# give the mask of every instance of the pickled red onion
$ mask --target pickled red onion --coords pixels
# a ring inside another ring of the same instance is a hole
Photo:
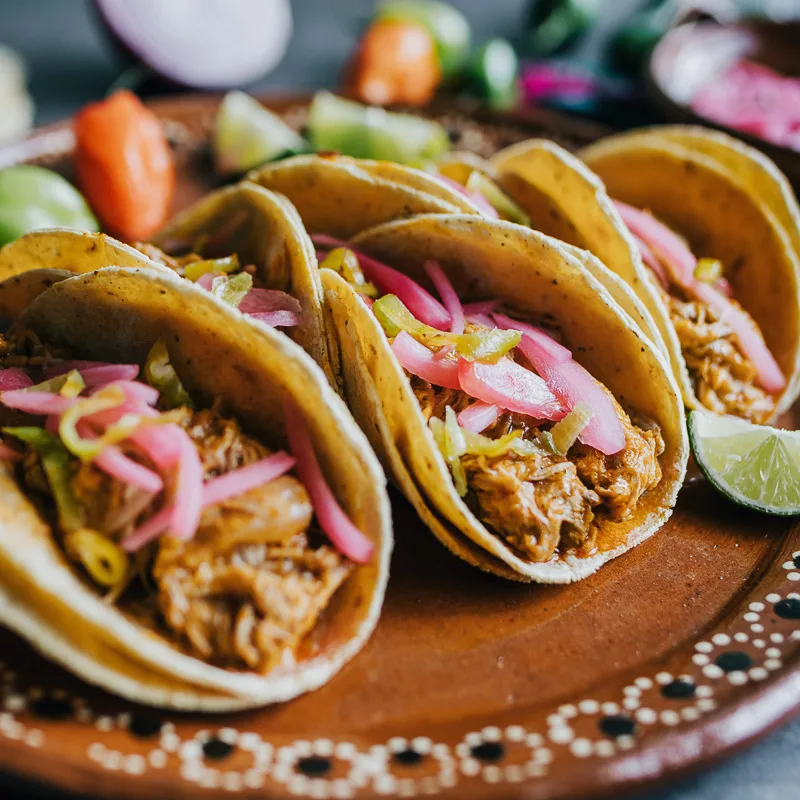
[[[151,406],[155,405],[158,401],[160,393],[157,389],[144,383],[131,380],[115,380],[107,383],[101,384],[95,387],[95,392],[110,386],[119,387],[124,393],[129,403],[141,403]]]
[[[472,313],[467,315],[467,319],[470,323],[483,326],[490,329],[496,327],[491,318],[487,314],[479,313]]]
[[[33,380],[20,368],[13,367],[0,370],[0,392],[12,391],[29,387],[34,385]]]
[[[67,360],[52,365],[44,370],[43,377],[47,380],[60,375],[65,374],[74,370],[81,371],[85,369],[103,366],[109,366],[108,362],[93,361],[85,360]]]
[[[69,398],[48,392],[29,391],[22,389],[17,390],[5,391],[0,395],[0,403],[6,406],[29,414],[38,415],[61,414],[74,405],[77,399]]]
[[[92,461],[97,467],[112,477],[126,484],[132,485],[149,492],[156,493],[163,489],[163,481],[157,473],[125,455],[117,446],[109,445]]]
[[[279,477],[289,471],[295,465],[295,459],[284,451],[280,451],[241,468],[230,471],[205,483],[203,490],[203,499],[202,504],[204,508],[224,501],[267,483]]]
[[[300,302],[289,294],[279,290],[271,290],[259,288],[253,288],[247,293],[238,306],[239,310],[246,314],[252,314],[281,311],[292,312],[298,315],[302,314],[302,306]]]
[[[194,283],[207,291],[211,291],[214,279],[219,276],[220,273],[208,272],[200,276]]]
[[[494,364],[489,364],[459,360],[458,373],[461,389],[469,395],[490,405],[495,405],[506,410],[527,415],[537,419],[559,420],[566,414],[566,410],[541,377],[510,359],[504,358]]]
[[[786,380],[779,366],[766,344],[760,331],[753,320],[746,312],[711,285],[696,281],[691,290],[692,294],[713,308],[733,331],[745,356],[751,360],[758,370],[758,382],[767,392],[774,393],[782,391],[786,386]]]
[[[495,219],[499,219],[499,215],[497,211],[481,193],[472,191],[456,181],[444,175],[440,174],[436,176],[441,181],[460,194],[473,202],[488,218]]]
[[[181,452],[178,438],[169,432],[173,429],[178,427],[174,425],[165,426],[141,426],[132,433],[130,439],[156,466],[161,471],[171,468],[180,458]]]
[[[457,360],[445,358],[437,359],[436,354],[405,331],[400,331],[392,343],[391,348],[393,353],[403,368],[414,375],[433,384],[451,389],[460,389]]]
[[[493,313],[500,304],[500,299],[495,299],[493,300],[480,301],[464,304],[463,305],[463,310],[465,315],[473,315],[482,314],[489,315]]]
[[[697,260],[683,240],[671,230],[646,212],[619,201],[613,200],[614,205],[625,223],[634,235],[645,242],[655,256],[661,257],[664,261],[675,273],[672,278],[682,286],[690,286],[694,281],[694,271]]]
[[[201,517],[203,482],[203,469],[196,446],[185,430],[176,425],[170,424],[161,427],[160,434],[165,439],[174,439],[173,447],[178,451],[177,475],[173,513],[168,529],[174,537],[181,540],[190,540],[195,534]]]
[[[450,281],[439,263],[434,260],[427,260],[424,265],[425,270],[435,287],[445,307],[451,318],[450,331],[456,334],[463,334],[465,326],[465,320],[463,307]]]
[[[120,421],[122,417],[128,414],[136,414],[147,417],[154,418],[159,416],[159,412],[152,408],[140,402],[135,402],[127,401],[117,407],[104,411],[97,412],[83,418],[85,421],[95,426],[105,427]]]
[[[648,266],[665,289],[669,289],[669,280],[663,265],[650,248],[643,240],[634,234],[632,234],[640,253],[642,259],[646,266]]]
[[[558,362],[564,362],[572,359],[572,354],[570,350],[559,343],[545,330],[529,324],[513,319],[502,314],[493,314],[492,318],[498,327],[508,330],[518,330],[524,335],[518,346],[521,352],[533,362],[526,351],[534,346],[539,351],[544,351],[551,358]]]
[[[346,242],[324,234],[314,234],[311,240],[318,246],[329,248],[345,247],[351,250],[357,257],[361,268],[366,278],[377,286],[385,294],[395,294],[416,318],[428,325],[441,330],[448,330],[451,323],[450,314],[435,298],[416,282],[402,273],[363,254],[349,246]]]
[[[122,549],[126,552],[134,552],[164,532],[169,526],[174,513],[174,506],[171,505],[163,508],[147,520],[138,528],[129,534],[121,543]]]
[[[339,551],[356,563],[368,563],[374,552],[374,545],[366,535],[355,526],[342,509],[325,479],[320,467],[303,417],[292,401],[287,399],[284,403],[284,417],[291,454],[296,458],[296,472],[308,492],[319,525]]]
[[[458,424],[463,428],[475,433],[480,433],[495,422],[500,415],[500,411],[496,405],[489,405],[481,401],[476,401],[459,413],[457,417]]]
[[[775,393],[782,391],[786,385],[786,380],[780,367],[764,341],[762,334],[748,314],[716,288],[693,277],[697,260],[681,239],[668,228],[648,214],[619,202],[614,201],[624,220],[634,234],[642,239],[655,253],[663,258],[666,265],[675,272],[674,278],[688,294],[710,305],[731,328],[736,336],[743,354],[752,361],[757,371],[759,384],[768,392]],[[596,422],[593,418],[590,427]]]

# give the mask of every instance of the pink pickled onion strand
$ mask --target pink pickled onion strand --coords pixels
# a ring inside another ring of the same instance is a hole
[[[495,405],[506,410],[523,414],[539,419],[557,420],[564,417],[566,410],[541,377],[510,359],[504,358],[494,364],[489,364],[459,360],[458,373],[461,389],[469,395],[490,405]]]
[[[194,283],[207,291],[211,291],[214,279],[221,276],[224,276],[224,273],[218,272],[208,272],[202,274]]]
[[[149,406],[154,406],[157,402],[159,398],[159,391],[153,387],[141,382],[129,380],[116,380],[99,385],[95,387],[94,391],[98,391],[110,387],[116,387],[123,391],[129,403],[143,403]]]
[[[751,360],[758,370],[758,381],[765,390],[771,393],[781,392],[786,386],[786,380],[780,368],[751,317],[733,302],[711,285],[696,281],[691,291],[695,296],[715,309],[722,319],[734,332],[745,356]]]
[[[625,432],[614,403],[606,388],[601,384],[584,368],[574,360],[560,362],[553,359],[543,347],[537,351],[529,339],[523,352],[544,379],[550,390],[571,410],[580,402],[584,403],[592,410],[592,418],[578,437],[580,441],[606,455],[613,455],[625,447]]]
[[[178,451],[177,474],[173,515],[168,528],[175,538],[182,540],[190,540],[195,534],[201,517],[203,482],[203,470],[197,448],[187,433],[177,425],[170,424],[160,427],[160,434],[165,438],[175,438],[175,446]]]
[[[80,360],[68,360],[54,364],[46,369],[43,374],[45,380],[65,374],[74,370],[83,371],[81,370],[103,366],[112,366],[107,362]]]
[[[434,260],[427,260],[424,265],[425,270],[435,287],[445,307],[451,318],[450,332],[461,335],[464,331],[465,321],[463,307],[453,286],[439,263]]]
[[[415,317],[424,323],[440,330],[448,330],[451,323],[450,314],[435,298],[416,282],[401,272],[373,259],[350,247],[346,242],[324,234],[314,234],[311,239],[317,245],[330,248],[347,247],[357,256],[361,268],[366,278],[377,286],[384,293],[395,294]]]
[[[488,427],[496,422],[500,415],[500,411],[497,406],[487,404],[481,401],[476,401],[459,413],[457,417],[458,424],[463,428],[475,433],[480,433]]]
[[[490,329],[496,327],[493,321],[487,314],[477,313],[470,313],[466,318],[468,322],[486,327]]]
[[[273,328],[284,327],[295,327],[300,325],[302,321],[298,314],[290,311],[279,311],[269,312],[247,312],[248,316]]]
[[[476,315],[480,314],[485,315],[489,315],[493,313],[500,304],[501,300],[497,299],[492,300],[480,301],[464,304],[463,305],[463,310],[465,315]]]
[[[0,403],[6,406],[29,414],[38,415],[61,414],[75,404],[76,399],[63,397],[57,394],[46,392],[23,390],[4,391],[0,397]]]
[[[437,359],[435,354],[423,344],[417,341],[405,331],[400,331],[391,344],[392,351],[402,367],[412,374],[433,384],[451,389],[460,389],[457,361],[450,359]]]
[[[153,463],[162,472],[173,467],[179,461],[181,452],[178,440],[174,435],[163,435],[164,428],[171,429],[178,426],[172,425],[163,426],[157,425],[138,427],[130,436],[130,441],[138,447]]]
[[[321,470],[304,420],[300,412],[291,400],[287,399],[284,403],[284,416],[290,451],[296,459],[296,472],[308,492],[319,525],[339,551],[356,563],[367,563],[372,557],[375,547],[368,537],[352,523],[337,501]]]
[[[694,271],[696,264],[696,259],[683,240],[671,230],[646,212],[619,201],[613,200],[614,205],[625,223],[634,235],[643,241],[650,249],[654,255],[663,258],[666,264],[675,271],[674,280],[685,287],[694,282]]]
[[[294,459],[282,450],[268,457],[245,467],[230,472],[209,481],[203,487],[202,508],[219,503],[276,479],[294,466]],[[171,505],[159,511],[123,541],[122,546],[128,553],[136,550],[165,531],[169,526],[175,506]]]
[[[539,348],[545,351],[554,361],[563,362],[572,360],[572,354],[570,350],[559,343],[546,331],[535,326],[513,319],[502,314],[493,314],[492,318],[499,328],[516,330],[524,334],[519,346],[522,353],[528,357],[526,350],[526,342],[532,342]]]
[[[677,270],[676,279],[688,293],[713,307],[734,331],[744,355],[752,361],[758,373],[758,382],[767,391],[774,393],[782,391],[786,385],[786,379],[752,319],[736,304],[732,302],[718,289],[693,277],[697,260],[686,246],[672,231],[649,215],[643,212],[615,201],[625,221],[636,235],[643,239],[650,248],[665,259],[667,266]]]
[[[302,314],[302,306],[300,302],[289,294],[279,290],[271,290],[259,288],[253,288],[243,298],[238,307],[241,312],[251,314],[282,311],[287,312],[292,312],[298,315]]]
[[[124,416],[128,414],[136,414],[150,418],[156,418],[161,415],[154,409],[139,402],[133,402],[127,401],[117,407],[95,413],[82,418],[87,422],[95,426],[106,427],[117,422]]]
[[[125,552],[134,552],[167,530],[172,520],[174,513],[174,506],[170,505],[162,509],[147,520],[138,528],[131,533],[122,541],[121,546]]]
[[[472,191],[456,181],[442,174],[437,174],[438,179],[460,194],[473,202],[483,213],[487,217],[493,219],[499,219],[499,215],[497,211],[481,193]]]
[[[650,268],[664,289],[669,289],[669,280],[663,265],[646,243],[640,238],[634,234],[632,234],[639,251],[644,264]]]
[[[27,388],[34,385],[33,380],[20,368],[13,367],[0,370],[0,392],[10,391]]]
[[[263,485],[281,476],[290,470],[295,465],[295,459],[284,451],[280,451],[241,468],[230,471],[205,483],[203,490],[203,508],[219,503]]]
[[[733,298],[733,290],[731,285],[725,277],[720,277],[713,282],[714,287],[724,295],[729,298]]]
[[[433,357],[435,361],[439,361],[443,359],[448,358],[455,349],[455,345],[451,344],[443,345],[439,350],[434,353]]]
[[[125,455],[118,447],[112,445],[107,447],[92,461],[97,467],[112,477],[117,479],[126,484],[133,485],[148,492],[157,493],[163,489],[163,480],[158,474]]]
[[[80,374],[86,385],[91,387],[116,381],[133,381],[137,376],[139,372],[139,366],[135,364],[111,364],[107,365],[97,366],[79,370]]]
[[[24,457],[21,453],[9,446],[3,442],[0,442],[0,460],[15,462],[20,460]]]
[[[368,296],[364,294],[359,294],[360,299],[367,305],[370,310],[371,310],[374,303],[375,302],[373,298]]]

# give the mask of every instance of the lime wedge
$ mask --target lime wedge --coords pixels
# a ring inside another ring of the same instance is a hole
[[[766,514],[789,516],[800,514],[800,431],[790,431],[752,424],[732,417],[721,417],[693,409],[688,416],[689,437],[694,458],[707,478],[718,490],[735,503]]]
[[[295,154],[311,151],[308,143],[279,117],[268,110],[252,97],[241,91],[232,91],[225,95],[216,116],[213,140],[213,145],[217,170],[223,175],[243,173],[285,154]]]
[[[449,150],[450,143],[446,131],[437,123],[414,115],[388,112],[381,108],[362,105],[336,96],[328,92],[323,91],[316,94],[309,109],[308,132],[316,151],[332,151],[358,158],[365,158],[411,164],[438,157]]]

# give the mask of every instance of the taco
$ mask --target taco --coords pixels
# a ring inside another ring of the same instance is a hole
[[[243,183],[212,192],[178,215],[151,242],[126,245],[106,235],[58,229],[37,231],[15,240],[0,251],[0,280],[16,275],[28,287],[35,286],[35,277],[21,277],[26,271],[46,268],[86,273],[109,265],[131,267],[159,264],[196,283],[264,324],[280,328],[311,354],[332,382],[335,371],[325,329],[314,249],[293,206],[285,198],[253,184]]]
[[[749,156],[744,150],[723,159],[714,148],[690,146],[690,138],[642,135],[610,137],[581,153],[589,166],[598,173],[614,203],[617,219],[621,218],[637,245],[637,270],[649,277],[649,293],[660,302],[663,336],[683,384],[686,404],[760,423],[768,422],[792,404],[800,387],[800,263],[793,241],[797,240],[794,204],[773,195],[768,203],[755,190],[757,181],[739,175],[767,174],[763,159],[746,170],[732,171],[731,166]]]
[[[390,513],[382,472],[361,431],[313,361],[287,337],[260,324],[164,269],[110,267],[60,281],[37,296],[0,340],[0,422],[2,426],[0,477],[0,619],[53,659],[85,679],[138,702],[190,709],[223,710],[281,702],[325,683],[361,648],[377,622],[386,584],[391,543]]]
[[[329,257],[348,262],[348,271],[320,270],[340,352],[345,398],[387,468],[434,534],[457,555],[489,572],[522,580],[564,584],[584,577],[653,534],[670,515],[686,468],[687,446],[681,399],[664,357],[601,284],[559,241],[516,225],[472,215],[423,215],[369,229],[345,245],[328,237],[316,237],[318,247],[334,248]]]
[[[437,178],[422,171],[392,163],[358,159],[332,154],[327,155],[302,155],[275,162],[255,170],[248,175],[248,180],[285,196],[293,203],[310,235],[320,233],[347,238],[375,225],[424,213],[475,213],[474,205],[455,188],[444,186]]]

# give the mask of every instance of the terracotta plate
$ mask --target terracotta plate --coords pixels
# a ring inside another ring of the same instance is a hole
[[[659,535],[578,585],[563,587],[522,586],[490,578],[452,558],[423,528],[402,498],[394,497],[397,547],[382,623],[363,653],[328,686],[289,704],[260,712],[219,717],[160,714],[100,693],[42,660],[15,636],[0,632],[0,768],[81,793],[131,798],[284,797],[338,798],[435,794],[457,797],[573,798],[609,794],[702,764],[754,739],[792,713],[800,700],[800,536],[794,523],[757,516],[726,504],[699,480],[683,489],[676,515]],[[195,97],[157,102],[181,157],[180,206],[211,186],[205,136],[217,99]],[[484,150],[532,135],[552,135],[571,144],[583,143],[598,131],[551,115],[469,123],[459,134],[461,144]],[[21,146],[0,152],[0,164],[33,158],[69,171],[70,134],[64,125],[41,131]],[[301,125],[304,106],[299,101],[276,104]],[[439,111],[449,125],[465,119],[450,106]]]

